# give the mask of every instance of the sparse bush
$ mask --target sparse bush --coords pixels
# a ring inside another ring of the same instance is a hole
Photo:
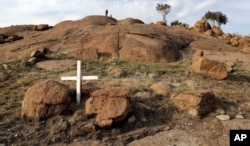
[[[219,11],[215,12],[207,11],[209,12],[204,13],[206,14],[202,17],[202,19],[207,20],[210,24],[210,25],[214,27],[214,25],[215,27],[217,22],[217,25],[220,29],[221,24],[225,24],[224,25],[228,22],[228,19],[226,15]]]
[[[182,23],[177,20],[171,22],[171,26],[177,25],[181,25]]]

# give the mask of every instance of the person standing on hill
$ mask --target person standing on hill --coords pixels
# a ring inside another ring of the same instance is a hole
[[[106,9],[105,14],[105,16],[108,16],[108,9]]]

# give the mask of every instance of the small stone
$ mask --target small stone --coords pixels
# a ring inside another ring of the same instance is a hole
[[[29,59],[28,62],[32,65],[34,65],[37,61],[38,59],[35,57],[33,57]]]
[[[91,132],[95,131],[95,126],[91,123],[89,124],[87,124],[81,127],[82,129],[83,130],[87,132]]]
[[[194,80],[187,80],[183,83],[187,85],[185,86],[187,86],[192,89],[196,89],[194,88],[198,85],[197,84]]]
[[[138,92],[134,95],[135,99],[140,100],[145,100],[150,99],[151,95],[149,92],[143,91],[142,92]]]
[[[196,108],[192,108],[188,110],[188,114],[189,114],[194,117],[197,117],[199,114],[198,110]]]
[[[117,128],[115,128],[111,130],[111,134],[114,136],[116,136],[120,134],[121,134],[121,130]]]
[[[44,54],[40,51],[38,50],[34,50],[36,51],[32,51],[30,55],[31,58],[35,58],[33,57],[38,58],[40,58],[38,59],[44,58]]]
[[[225,114],[225,112],[222,108],[218,108],[217,110],[216,108],[216,113],[219,113],[221,115]]]
[[[131,116],[128,120],[127,123],[135,123],[136,121],[136,117],[135,116]]]
[[[230,116],[226,115],[220,115],[216,116],[216,118],[222,121],[226,121],[230,120]]]
[[[150,111],[153,109],[151,107],[145,104],[141,103],[136,103],[136,108],[139,108],[137,109],[147,112],[145,111]]]
[[[244,119],[244,116],[242,115],[236,115],[235,118],[238,119]]]
[[[164,131],[169,131],[171,128],[168,126],[167,125],[164,129]]]
[[[142,122],[146,122],[147,120],[145,117],[141,119]]]
[[[154,79],[152,78],[157,78],[159,76],[156,74],[150,73],[152,74],[148,74],[149,78]]]
[[[3,68],[6,70],[9,70],[10,69],[9,65],[5,64],[3,64]]]

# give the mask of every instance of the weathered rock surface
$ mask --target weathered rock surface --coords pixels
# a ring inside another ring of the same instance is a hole
[[[46,80],[48,81],[41,82],[34,85],[28,89],[22,102],[21,116],[27,119],[38,121],[38,120],[55,116],[66,113],[70,103],[71,102],[70,91],[68,87],[64,85],[53,80]]]
[[[191,47],[196,49],[203,50],[217,51],[226,52],[236,52],[240,49],[231,46],[227,44],[220,42],[222,41],[214,38],[210,38],[212,39],[207,39],[206,41],[206,39],[194,41],[190,44]]]
[[[139,24],[143,24],[145,23],[141,20],[132,18],[127,18],[118,22],[119,25],[126,25]]]
[[[250,47],[245,47],[242,49],[242,53],[243,52],[247,54],[250,54]]]
[[[199,20],[195,23],[194,28],[196,32],[205,32],[210,29],[211,29],[211,27],[209,23],[207,21],[203,20]]]
[[[165,83],[159,82],[160,83],[156,83],[150,86],[150,89],[154,91],[153,92],[157,95],[165,96],[165,97],[169,96],[172,91],[172,90],[171,86]]]
[[[5,43],[16,41],[22,39],[23,39],[23,37],[15,34],[0,34],[0,44]]]
[[[71,68],[76,65],[76,61],[75,60],[71,60],[68,59],[64,60],[50,60],[38,62],[36,65],[37,67],[42,69],[49,70],[54,70],[52,71],[57,70],[57,71],[64,70],[70,68]]]
[[[162,21],[158,21],[157,20],[156,25],[163,26],[167,26],[165,25],[167,24]]]
[[[86,102],[85,107],[86,115],[96,115],[96,121],[99,127],[106,127],[110,126],[114,123],[119,122],[123,120],[127,117],[128,113],[132,111],[132,108],[130,102],[128,98],[130,92],[126,89],[116,88],[108,90],[100,90],[94,91],[91,95],[91,96]]]
[[[200,145],[199,140],[198,138],[190,135],[184,131],[180,130],[169,130],[171,131],[166,131],[158,133],[152,136],[148,136],[139,140],[134,141],[128,144],[128,146],[146,146],[144,145],[151,146],[188,146],[196,146]]]
[[[216,35],[217,36],[221,36],[225,33],[220,29],[222,28],[217,27],[213,27],[212,30]]]
[[[41,31],[48,30],[50,28],[48,24],[38,24],[40,25],[35,25],[33,28],[34,31]]]
[[[199,116],[201,116],[208,113],[214,109],[216,104],[215,97],[213,93],[209,91],[205,90],[198,90],[196,91],[190,91],[186,93],[182,93],[174,97],[172,100],[175,106],[179,109],[183,111],[185,111],[189,114],[194,117]]]
[[[192,62],[192,69],[195,73],[203,75],[208,76],[215,79],[225,79],[228,75],[227,69],[226,66],[221,63],[217,61],[211,60],[203,57],[203,53],[202,51],[198,51],[193,55]]]
[[[174,30],[168,27],[164,27],[156,25],[143,24],[140,20],[129,18],[122,21],[118,21],[113,18],[102,16],[89,16],[80,20],[74,21],[66,21],[59,23],[52,28],[44,32],[36,31],[26,31],[20,32],[25,38],[12,44],[5,44],[0,51],[1,56],[0,60],[19,59],[29,56],[31,52],[38,48],[45,47],[51,52],[67,54],[69,56],[78,57],[84,59],[115,58],[119,58],[123,60],[134,61],[161,62],[165,62],[176,61],[180,55],[179,51],[187,46],[192,39],[191,34],[183,35],[181,30]],[[179,31],[176,33],[172,33],[172,31]],[[185,36],[190,35],[190,38]]]
[[[225,121],[221,121],[224,128],[224,132],[227,133],[228,131],[233,129],[234,130],[249,130],[250,124],[250,120],[248,119],[232,119],[234,120]]]

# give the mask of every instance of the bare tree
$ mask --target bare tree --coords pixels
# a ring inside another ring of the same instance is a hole
[[[163,23],[164,21],[167,25],[167,22],[166,17],[169,12],[170,12],[171,6],[168,4],[162,4],[158,3],[156,7],[156,10],[160,13],[162,14],[163,18]]]

